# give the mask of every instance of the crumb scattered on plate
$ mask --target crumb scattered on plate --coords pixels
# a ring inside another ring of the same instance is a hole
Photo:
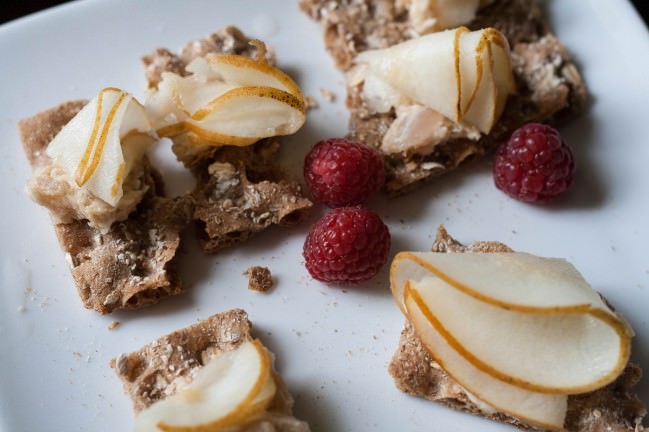
[[[273,282],[272,275],[270,271],[267,267],[253,266],[249,268],[244,274],[249,277],[248,289],[251,290],[261,292],[266,292],[272,288]]]

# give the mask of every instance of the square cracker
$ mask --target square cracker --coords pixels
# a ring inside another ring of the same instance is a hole
[[[136,413],[148,407],[155,402],[166,398],[176,393],[179,384],[196,369],[201,367],[212,356],[221,352],[234,350],[243,342],[252,340],[252,326],[245,311],[237,308],[210,317],[193,325],[164,336],[136,351],[111,360],[111,366],[122,381],[126,392],[130,395]],[[292,413],[293,400],[285,384],[273,368],[273,373],[278,386],[278,390],[265,415],[259,419],[248,424],[243,428],[242,432],[261,432],[266,431],[289,432],[309,432],[308,424],[295,418]]]
[[[525,423],[496,410],[476,399],[443,370],[431,356],[419,338],[410,322],[406,321],[398,346],[389,366],[389,371],[393,378],[398,389],[408,394],[425,398],[442,404],[449,408],[473,414],[512,425],[524,430],[534,429]],[[641,378],[642,372],[638,365],[629,363],[620,377],[608,386],[589,393],[569,396],[565,431],[573,432],[635,432],[642,431],[641,420],[647,413],[646,408],[633,392],[633,388]],[[499,242],[476,242],[465,247],[450,236],[443,227],[440,227],[432,249],[435,252],[510,252],[510,248]]]
[[[537,2],[533,0],[498,0],[477,12],[476,18],[466,26],[473,30],[494,26],[506,36],[512,49],[512,64],[518,90],[516,94],[510,96],[505,111],[490,133],[475,141],[463,138],[441,142],[427,155],[398,153],[392,154],[383,153],[387,174],[385,190],[391,196],[405,193],[438,176],[456,168],[461,164],[489,152],[505,141],[514,130],[528,122],[549,122],[570,119],[584,110],[587,99],[587,91],[576,66],[566,49],[550,30]],[[417,36],[410,23],[407,9],[398,2],[390,0],[300,0],[300,8],[323,25],[325,45],[339,68],[345,71],[350,69],[357,54],[366,50],[385,48]],[[349,137],[381,150],[383,137],[396,117],[395,109],[383,114],[374,112],[363,101],[361,83],[348,86],[347,104],[350,110]]]
[[[76,287],[85,307],[104,314],[120,309],[136,309],[156,303],[165,298],[183,292],[175,267],[175,256],[180,244],[180,232],[187,223],[191,205],[187,198],[169,199],[164,197],[162,179],[145,158],[146,179],[149,189],[142,201],[125,221],[113,223],[108,233],[104,234],[88,225],[87,221],[74,221],[70,223],[55,223],[55,230],[61,247],[65,253]],[[57,133],[71,120],[87,102],[80,100],[63,103],[20,122],[19,129],[24,149],[28,159],[33,168],[50,161],[44,150]]]

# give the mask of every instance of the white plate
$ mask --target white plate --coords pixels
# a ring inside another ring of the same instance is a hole
[[[22,190],[30,174],[15,127],[17,121],[65,100],[92,97],[101,87],[118,86],[142,96],[145,82],[139,57],[157,47],[180,48],[185,42],[232,23],[276,47],[280,65],[296,77],[307,94],[319,98],[320,108],[311,112],[306,127],[284,145],[284,159],[298,175],[305,152],[318,139],[345,134],[347,118],[341,77],[323,47],[320,27],[299,12],[294,3],[283,0],[199,1],[112,0],[76,2],[0,26],[0,179],[1,226],[0,259],[0,431],[128,431],[132,424],[131,403],[108,364],[109,358],[134,350],[155,338],[217,312],[236,307],[246,308],[264,342],[277,354],[278,365],[296,399],[295,413],[310,422],[314,431],[478,430],[494,431],[508,428],[404,395],[396,390],[386,368],[395,348],[403,320],[388,291],[385,271],[365,286],[343,290],[311,281],[301,263],[301,246],[308,224],[294,229],[273,228],[245,244],[214,256],[203,256],[190,238],[180,260],[187,294],[140,312],[100,316],[82,307],[45,210],[30,202]],[[649,147],[648,102],[649,35],[629,3],[615,0],[594,0],[579,2],[552,1],[548,6],[554,28],[577,58],[594,98],[589,112],[561,130],[577,155],[578,173],[574,189],[559,203],[541,208],[512,201],[492,186],[489,163],[484,160],[405,197],[390,202],[379,197],[369,204],[391,225],[394,251],[429,249],[437,225],[442,223],[461,240],[496,239],[539,255],[567,257],[629,319],[636,331],[634,359],[649,366],[649,261],[647,254],[649,207],[647,203]],[[251,264],[269,265],[279,284],[270,294],[248,292],[243,271]],[[167,147],[158,151],[172,191],[183,191],[189,176],[174,161]],[[332,89],[339,97],[334,105],[320,97],[319,88]],[[649,402],[649,386],[646,379],[638,391]],[[123,324],[114,331],[106,330],[113,319]]]

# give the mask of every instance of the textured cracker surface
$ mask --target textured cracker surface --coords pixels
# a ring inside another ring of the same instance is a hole
[[[118,309],[136,309],[156,303],[162,299],[183,292],[175,267],[175,256],[180,244],[180,232],[187,223],[191,209],[191,203],[187,198],[169,199],[163,197],[163,183],[157,173],[145,159],[147,170],[146,181],[150,189],[134,212],[124,221],[114,223],[108,233],[102,234],[84,221],[55,224],[56,233],[60,244],[66,255],[77,289],[85,307],[106,314]],[[20,122],[19,128],[24,149],[30,164],[34,167],[41,163],[48,163],[48,157],[43,153],[48,144],[65,124],[85,105],[86,101],[74,101],[65,103]]]

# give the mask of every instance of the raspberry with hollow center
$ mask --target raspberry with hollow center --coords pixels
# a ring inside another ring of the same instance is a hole
[[[575,165],[572,152],[555,129],[546,125],[535,123],[530,123],[516,130],[508,141],[499,148],[496,154],[493,170],[494,180],[497,187],[512,197],[525,202],[546,202],[553,199],[561,194],[571,186],[574,177]]]
[[[341,207],[331,211],[314,224],[306,238],[303,249],[303,253],[306,267],[313,278],[324,282],[343,283],[355,283],[367,280],[374,276],[387,261],[391,241],[389,230],[378,215],[368,209],[356,207]]]
[[[314,199],[331,207],[351,206],[361,204],[383,185],[385,178],[385,171],[382,159],[376,150],[367,146],[341,138],[322,140],[316,144],[305,158],[304,169],[304,177]]]

